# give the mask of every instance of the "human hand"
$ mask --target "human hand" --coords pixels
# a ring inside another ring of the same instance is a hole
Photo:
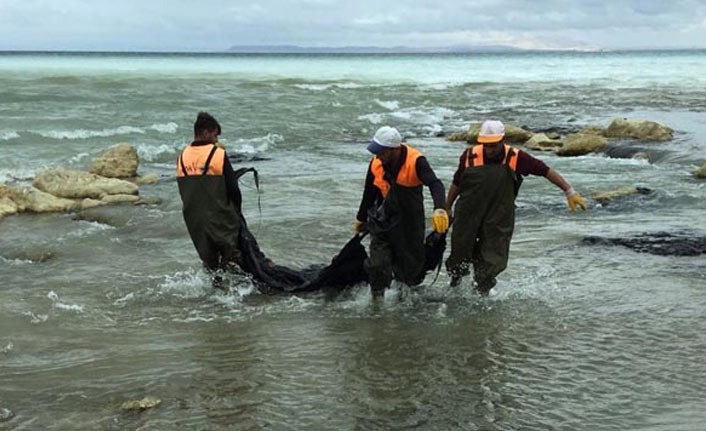
[[[433,229],[438,233],[444,233],[448,230],[449,224],[449,218],[446,210],[440,208],[435,210],[432,216],[431,224]]]

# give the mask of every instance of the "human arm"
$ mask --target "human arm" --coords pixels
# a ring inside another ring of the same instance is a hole
[[[417,159],[415,166],[418,178],[429,188],[434,204],[434,209],[445,209],[445,192],[443,183],[437,178],[434,172],[431,168],[426,158],[422,156]]]
[[[586,210],[586,206],[582,198],[558,172],[550,168],[546,176],[547,179],[558,187],[564,192],[567,199],[567,202],[571,210],[575,212],[580,208],[584,211]]]
[[[363,223],[367,221],[369,208],[371,208],[381,195],[381,194],[378,188],[374,186],[374,177],[371,168],[371,164],[369,166],[366,177],[363,195],[360,203],[359,208],[354,224],[354,232],[358,233]]]
[[[435,209],[431,221],[432,226],[435,231],[442,234],[448,230],[449,220],[447,212],[445,209],[444,192],[444,188],[443,184],[436,176],[434,172],[431,168],[426,158],[422,156],[417,159],[415,166],[417,176],[429,189],[433,200]]]
[[[452,183],[449,188],[446,200],[446,209],[449,214],[452,214],[453,205],[460,193],[460,187],[461,177],[466,167],[466,162],[468,155],[469,150],[465,150],[462,154],[459,159],[459,163],[456,171],[453,176]]]
[[[224,159],[223,172],[226,188],[227,197],[230,202],[233,202],[237,209],[240,210],[242,202],[242,196],[238,185],[238,181],[235,175],[234,170],[229,160],[227,155],[224,149]]]
[[[525,176],[529,174],[546,177],[552,183],[561,189],[565,194],[567,198],[567,202],[572,212],[580,208],[585,211],[586,207],[581,197],[557,171],[548,167],[545,163],[538,159],[523,151],[519,151],[517,167],[517,173]]]
[[[459,194],[459,187],[454,183],[452,183],[449,188],[448,193],[446,200],[446,209],[449,214],[452,214],[452,209],[453,205]]]

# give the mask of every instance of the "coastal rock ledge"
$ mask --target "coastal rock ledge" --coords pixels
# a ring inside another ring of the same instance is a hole
[[[646,141],[666,141],[673,139],[673,131],[668,127],[656,122],[636,119],[620,118],[615,118],[604,132],[604,136],[611,138],[629,138]]]
[[[704,163],[694,174],[694,176],[698,179],[706,179],[706,163]]]
[[[111,148],[93,163],[91,169],[104,175],[80,171],[64,170],[52,170],[41,172],[34,179],[31,187],[15,188],[0,184],[0,220],[5,216],[28,212],[39,213],[77,211],[106,205],[122,203],[131,203],[135,205],[155,205],[161,202],[159,198],[140,198],[138,186],[158,183],[159,177],[152,173],[139,178],[136,171],[139,162],[135,148],[129,144],[121,144]],[[103,175],[119,176],[126,179],[120,179]]]
[[[78,171],[60,170],[52,170],[39,173],[34,180],[33,185],[37,189],[58,197],[74,199],[80,199],[87,198],[100,199],[107,195],[134,195],[138,194],[138,186],[130,182],[113,178],[107,178],[91,173]]]

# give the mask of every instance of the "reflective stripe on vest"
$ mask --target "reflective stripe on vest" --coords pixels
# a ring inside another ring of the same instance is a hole
[[[225,152],[222,148],[217,148],[214,153],[209,163],[207,172],[204,172],[205,165],[210,154],[215,145],[210,144],[209,145],[189,146],[184,149],[177,160],[177,177],[191,176],[194,175],[196,176],[205,174],[208,175],[223,175],[223,168]],[[182,163],[184,169],[187,169],[185,174],[182,168]]]
[[[407,155],[405,160],[400,168],[396,181],[398,185],[406,187],[415,187],[423,184],[418,177],[416,170],[416,162],[418,158],[422,156],[421,152],[409,146],[405,145],[407,149]],[[371,162],[371,171],[374,177],[374,184],[381,192],[383,197],[386,197],[390,189],[390,185],[384,178],[384,168],[381,160],[376,155]]]
[[[476,145],[471,148],[471,151],[467,152],[467,156],[465,164],[465,168],[471,166],[471,158],[473,161],[472,166],[479,167],[484,165],[483,145]],[[503,164],[507,164],[515,172],[518,158],[518,151],[508,145],[504,145],[504,155]],[[508,154],[511,150],[512,153],[508,161]]]

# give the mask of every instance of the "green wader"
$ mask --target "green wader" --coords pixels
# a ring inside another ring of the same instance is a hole
[[[507,267],[510,243],[514,229],[515,207],[514,203],[519,182],[516,174],[507,164],[487,164],[479,167],[470,166],[463,171],[460,183],[460,196],[455,206],[451,244],[451,253],[446,263],[447,269],[453,280],[468,274],[471,262],[473,264],[475,281],[480,292],[487,293],[496,283],[495,277]]]
[[[423,268],[425,259],[424,238],[425,223],[424,218],[423,193],[423,186],[408,187],[400,186],[393,181],[386,197],[380,206],[370,211],[368,224],[371,235],[371,239],[368,258],[365,265],[369,275],[369,283],[373,292],[381,292],[390,285],[394,273],[394,278],[408,285],[418,285],[423,279]]]
[[[183,216],[191,238],[200,258],[206,267],[211,270],[226,269],[238,264],[240,257],[238,242],[241,225],[240,216],[234,204],[228,200],[224,177],[220,175],[203,175],[182,176],[177,179],[179,190],[183,204]]]

